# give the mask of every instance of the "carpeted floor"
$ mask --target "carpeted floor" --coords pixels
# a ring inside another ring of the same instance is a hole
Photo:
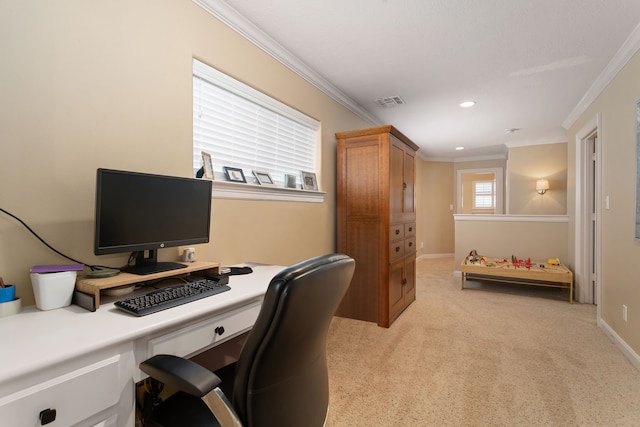
[[[329,333],[328,350],[330,377],[330,411],[327,425],[331,427],[390,426],[640,426],[640,374],[596,325],[596,306],[568,303],[562,290],[509,285],[490,285],[468,282],[470,289],[460,290],[460,279],[453,276],[453,258],[420,260],[417,269],[417,299],[388,330],[372,323],[335,317]]]

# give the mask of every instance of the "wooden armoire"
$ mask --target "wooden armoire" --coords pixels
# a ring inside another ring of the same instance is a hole
[[[351,285],[336,313],[339,316],[374,322],[383,327],[389,327],[409,304],[415,300],[416,252],[415,155],[419,147],[391,125],[337,133],[337,250],[356,259],[356,267]]]

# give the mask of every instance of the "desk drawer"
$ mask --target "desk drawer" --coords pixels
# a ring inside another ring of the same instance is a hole
[[[390,240],[393,241],[404,238],[405,229],[404,225],[400,224],[396,224],[398,225],[392,225],[390,228]]]
[[[405,237],[415,236],[416,232],[416,229],[415,231],[416,224],[414,223],[408,223],[404,225],[404,231]]]
[[[416,252],[415,237],[412,238],[409,238],[405,239],[405,253],[408,254]]]
[[[0,398],[0,422],[3,426],[20,427],[31,427],[41,425],[39,417],[42,410],[56,410],[55,419],[49,425],[53,427],[73,425],[118,403],[119,399],[119,388],[118,384],[120,355],[112,357],[65,374],[4,397]]]
[[[391,242],[389,246],[389,262],[391,263],[401,258],[405,255],[405,242],[402,240],[394,242]]]
[[[255,303],[239,310],[224,314],[152,339],[148,343],[148,358],[158,354],[170,354],[183,357],[190,356],[208,348],[221,341],[245,331],[251,328],[255,322],[261,307],[261,301],[256,301]]]

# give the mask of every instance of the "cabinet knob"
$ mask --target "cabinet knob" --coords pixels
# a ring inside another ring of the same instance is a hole
[[[39,416],[40,422],[41,425],[45,425],[55,421],[56,417],[56,409],[52,409],[48,408],[40,412]]]
[[[413,228],[411,227],[409,227],[409,232],[412,232],[413,230]]]
[[[403,182],[403,189],[406,189],[407,187],[407,186],[406,182]]]
[[[414,242],[409,242],[408,245],[410,247],[412,247],[413,243]]]
[[[408,281],[407,280],[406,278],[403,278],[402,283],[402,285],[406,285]]]
[[[214,331],[216,334],[222,336],[225,332],[225,330],[223,326],[218,326],[220,327],[216,327]]]
[[[396,229],[395,232],[396,235],[399,235],[400,234],[400,230],[398,229]]]
[[[395,251],[398,252],[400,251],[400,247],[398,246],[396,246]]]

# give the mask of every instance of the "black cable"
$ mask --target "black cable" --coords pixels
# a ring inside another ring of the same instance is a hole
[[[2,208],[0,208],[0,211],[13,218],[21,224],[33,235],[42,243],[47,247],[59,255],[75,263],[80,264],[86,265],[93,270],[96,268],[111,268],[109,267],[100,266],[94,265],[89,265],[82,262],[66,255],[56,249],[49,244],[44,240],[30,227],[21,219]]]

